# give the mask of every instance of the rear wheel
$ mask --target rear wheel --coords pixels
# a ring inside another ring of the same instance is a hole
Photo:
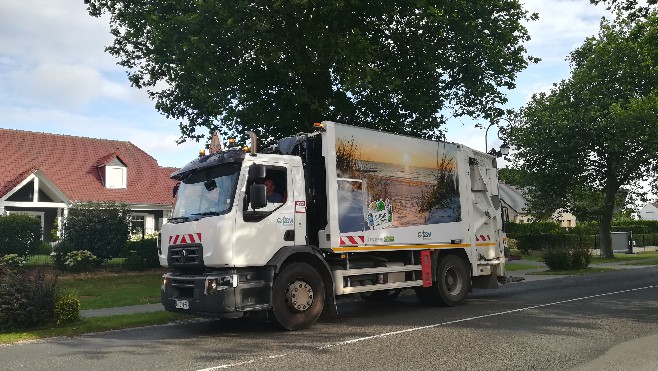
[[[470,288],[470,277],[469,270],[464,260],[454,255],[447,255],[442,257],[436,270],[436,279],[431,287],[416,288],[416,293],[419,299],[422,303],[430,305],[451,306],[455,306],[463,303]]]
[[[274,319],[277,325],[286,330],[297,330],[309,327],[317,320],[323,309],[325,297],[324,292],[324,285],[320,274],[311,266],[305,263],[293,263],[284,267],[277,276],[274,281],[272,297],[272,311]]]

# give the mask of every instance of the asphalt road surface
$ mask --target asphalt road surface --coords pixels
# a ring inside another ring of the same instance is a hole
[[[560,370],[570,369],[591,370],[658,370],[658,267],[652,267],[548,280],[508,284],[497,290],[475,290],[463,306],[452,308],[438,308],[422,306],[410,290],[393,303],[377,303],[355,300],[339,301],[339,317],[322,321],[306,331],[284,332],[275,330],[266,322],[238,320],[192,320],[169,325],[94,334],[70,338],[58,338],[0,347],[0,369],[7,370],[344,370]]]

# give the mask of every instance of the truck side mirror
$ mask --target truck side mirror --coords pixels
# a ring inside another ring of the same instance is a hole
[[[173,198],[175,198],[178,192],[180,186],[180,182],[177,183],[177,184],[173,186],[172,195]]]
[[[252,184],[249,189],[250,195],[250,201],[252,209],[259,209],[265,207],[267,204],[266,188],[264,184]]]
[[[250,180],[255,181],[264,179],[266,176],[266,169],[264,165],[260,164],[252,164],[249,168],[249,173],[248,175]]]

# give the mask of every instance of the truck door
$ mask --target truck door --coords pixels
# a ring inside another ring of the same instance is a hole
[[[243,266],[264,265],[282,246],[295,245],[294,198],[291,186],[291,167],[287,164],[274,164],[266,166],[266,175],[264,181],[268,189],[273,186],[273,192],[267,196],[268,200],[266,207],[253,210],[248,200],[249,187],[254,181],[248,180],[244,189],[242,213],[242,218],[238,217],[236,221],[235,248],[235,266]]]
[[[497,238],[500,221],[500,204],[494,204],[494,200],[498,200],[497,195],[493,195],[493,191],[495,187],[491,187],[491,169],[487,169],[480,163],[481,159],[471,157],[469,160],[469,169],[471,186],[471,190],[473,198],[473,215],[472,219],[475,241],[477,248],[478,256],[483,256],[487,259],[494,259],[496,255]]]

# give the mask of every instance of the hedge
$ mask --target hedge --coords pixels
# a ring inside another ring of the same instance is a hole
[[[33,255],[37,250],[41,242],[42,233],[41,222],[37,219],[31,216],[19,214],[11,214],[7,216],[0,216],[0,256],[12,254],[23,256]]]

